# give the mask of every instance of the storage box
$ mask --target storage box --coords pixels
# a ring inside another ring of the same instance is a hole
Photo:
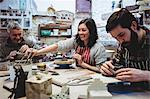
[[[112,95],[106,90],[91,90],[90,92],[89,90],[89,95],[88,99],[112,99]]]
[[[87,92],[87,99],[112,99],[112,95],[107,91],[107,88],[105,84],[101,81],[99,80],[101,79],[95,79],[93,83],[88,87]]]
[[[7,71],[9,66],[8,67],[9,63],[10,62],[0,62],[0,71]]]
[[[41,75],[40,74],[41,78],[39,81],[36,76],[31,77],[30,79],[26,80],[26,95],[27,99],[48,99],[52,93],[52,78],[50,76],[46,75]]]

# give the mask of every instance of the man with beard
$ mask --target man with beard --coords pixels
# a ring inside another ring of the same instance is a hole
[[[18,51],[21,53],[25,52],[29,47],[33,47],[33,43],[32,42],[28,40],[28,41],[23,38],[23,30],[20,25],[16,22],[10,22],[7,27],[7,29],[9,36],[7,40],[5,41],[7,42],[3,42],[0,47],[0,60],[1,62],[9,60],[11,60],[15,59],[16,56]]]
[[[136,82],[150,81],[150,52],[149,54],[150,48],[150,30],[147,29],[147,28],[139,26],[139,25],[136,19],[127,9],[123,8],[122,9],[118,11],[113,13],[109,18],[107,22],[106,29],[106,31],[110,33],[112,36],[113,37],[118,40],[120,45],[117,51],[116,55],[114,55],[113,59],[102,64],[102,66],[100,67],[100,71],[103,75],[110,76],[114,76],[114,74],[116,78],[123,81]],[[117,68],[119,67],[116,66],[120,66],[122,68],[118,69]]]

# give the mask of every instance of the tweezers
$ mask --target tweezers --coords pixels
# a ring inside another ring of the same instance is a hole
[[[91,79],[92,79],[92,77],[83,77],[83,78],[76,78],[67,82],[67,85],[70,85],[70,86],[85,85],[92,83]],[[87,82],[84,82],[84,81],[87,81]],[[88,81],[89,80],[89,81]],[[83,83],[82,83],[83,82]]]
[[[32,57],[30,59],[30,57],[32,53],[29,53],[28,57],[27,55],[27,59],[26,56],[24,53],[17,52],[18,54],[22,54],[23,56],[18,64],[20,64],[26,57],[26,60],[25,61],[24,63],[26,63],[31,61]]]

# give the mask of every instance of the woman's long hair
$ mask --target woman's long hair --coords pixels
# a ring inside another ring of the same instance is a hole
[[[96,42],[97,38],[98,40],[97,28],[95,22],[92,18],[87,18],[85,19],[80,21],[78,27],[82,24],[84,23],[88,29],[89,31],[89,39],[88,37],[89,40],[87,45],[89,48],[93,47]],[[80,39],[79,34],[80,33],[77,33],[76,38],[76,42],[80,47],[84,47],[84,42]]]

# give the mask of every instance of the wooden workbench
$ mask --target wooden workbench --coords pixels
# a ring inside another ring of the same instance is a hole
[[[127,93],[117,94],[113,94],[113,95],[112,99],[149,99],[150,95],[150,91],[147,91],[143,92],[135,92]],[[79,95],[86,95],[87,93],[87,89],[88,85],[84,85],[80,86],[69,86],[70,90],[70,99],[77,99]],[[8,75],[7,77],[0,77],[0,99],[8,99],[8,97],[10,94],[10,92],[9,92],[3,88],[4,80],[8,79]],[[61,91],[61,87],[54,85],[52,85],[52,94],[56,94],[60,92]],[[101,79],[102,79],[107,82],[112,80],[114,81],[118,81],[111,78],[102,77]],[[27,68],[27,67],[31,67],[31,65],[30,65],[26,67],[25,66],[25,70],[31,70],[31,68]],[[61,75],[62,71],[61,71],[60,76],[61,78]],[[26,99],[25,97],[21,99]],[[58,70],[57,72],[59,72]],[[73,74],[74,76],[74,73]]]

